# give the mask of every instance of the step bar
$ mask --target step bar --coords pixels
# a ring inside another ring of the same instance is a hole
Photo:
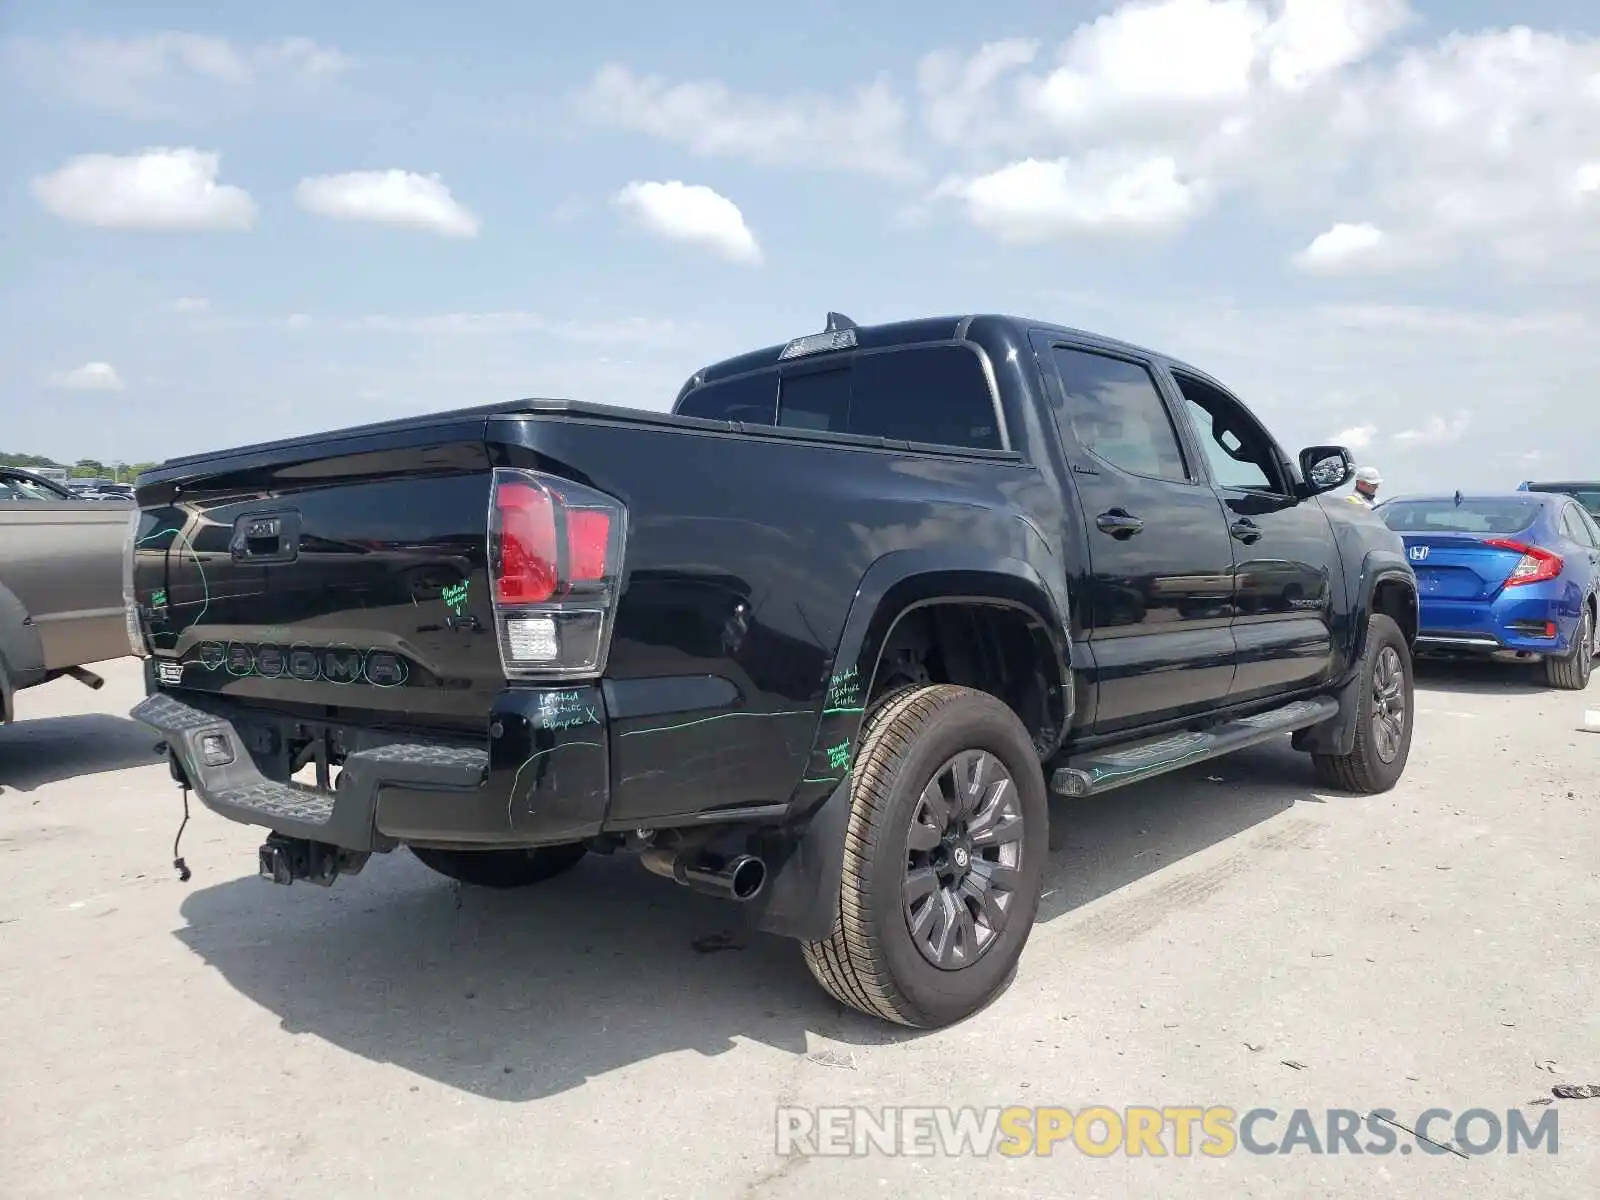
[[[1339,714],[1338,702],[1331,695],[1293,702],[1275,709],[1200,730],[1185,731],[1161,739],[1101,753],[1091,753],[1072,759],[1052,773],[1051,790],[1071,799],[1095,795],[1254,745],[1328,720]]]

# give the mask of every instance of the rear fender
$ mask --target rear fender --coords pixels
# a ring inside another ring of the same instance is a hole
[[[880,656],[904,616],[933,604],[961,602],[1005,607],[1025,614],[1049,639],[1062,715],[1057,743],[1073,721],[1070,648],[1061,615],[1068,611],[1063,588],[1053,589],[1031,564],[1008,557],[953,556],[943,550],[894,552],[876,561],[862,580],[844,627],[806,774],[790,807],[796,819],[766,835],[760,848],[769,868],[769,884],[748,908],[752,924],[765,932],[809,941],[828,937],[836,918],[850,803],[851,761],[857,748],[867,701],[873,694]]]

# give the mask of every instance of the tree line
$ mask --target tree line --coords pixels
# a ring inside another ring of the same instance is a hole
[[[69,463],[57,461],[46,456],[0,451],[0,465],[18,467],[29,470],[36,470],[40,468],[66,470],[74,478],[110,479],[121,482],[130,481],[140,473],[159,465],[154,462],[129,463],[116,460],[107,462],[86,458]]]

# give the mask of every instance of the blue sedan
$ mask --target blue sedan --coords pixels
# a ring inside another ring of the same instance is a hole
[[[1528,491],[1495,495],[1406,497],[1384,502],[1375,511],[1403,540],[1418,581],[1420,604],[1417,652],[1542,662],[1548,683],[1557,688],[1580,691],[1589,685],[1600,623],[1600,525],[1569,495]]]

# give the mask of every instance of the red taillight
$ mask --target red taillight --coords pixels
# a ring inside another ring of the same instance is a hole
[[[1564,565],[1561,556],[1535,546],[1509,539],[1484,539],[1484,545],[1516,553],[1521,557],[1506,580],[1504,586],[1511,587],[1543,582],[1556,578],[1561,574]]]
[[[573,510],[566,514],[570,577],[575,581],[592,582],[606,578],[607,552],[611,536],[611,518],[609,512],[593,510]]]
[[[518,468],[497,468],[493,473],[488,546],[493,582],[492,595],[501,659],[508,679],[542,679],[588,677],[603,671],[617,605],[626,532],[626,508],[616,498],[569,479]]]
[[[554,507],[548,492],[535,485],[518,482],[505,482],[496,489],[495,503],[499,518],[499,565],[495,583],[496,599],[503,604],[535,604],[549,600],[555,593],[557,581],[557,550]]]

